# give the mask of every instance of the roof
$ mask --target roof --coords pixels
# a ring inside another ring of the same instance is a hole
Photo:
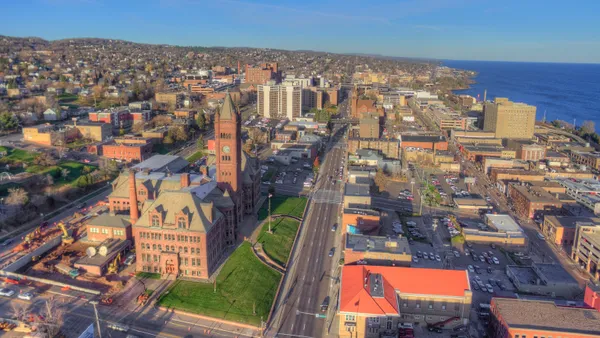
[[[551,194],[545,190],[541,187],[535,186],[529,187],[516,184],[512,184],[511,188],[516,190],[530,201],[536,203],[546,202],[549,203],[559,203],[559,201]]]
[[[87,225],[98,226],[110,227],[117,228],[125,228],[131,225],[129,218],[129,216],[119,215],[112,215],[107,213],[103,213],[96,217],[91,218],[88,222]]]
[[[131,241],[129,240],[111,239],[109,238],[96,247],[98,253],[99,252],[99,248],[105,245],[108,249],[108,253],[104,256],[97,253],[94,256],[90,257],[86,255],[77,260],[74,264],[76,268],[80,265],[91,266],[103,266],[107,264],[112,261],[115,256],[125,248],[131,245]]]
[[[556,306],[555,302],[502,298],[493,298],[492,303],[498,314],[509,328],[516,329],[516,328],[538,330],[586,334],[600,334],[600,315],[597,310],[585,308]]]
[[[219,112],[220,118],[220,119],[227,120],[231,120],[235,117],[237,117],[238,113],[234,103],[229,93],[230,92],[227,92],[225,97],[224,102]]]
[[[549,215],[544,217],[544,221],[553,224],[554,226],[558,226],[568,228],[576,228],[577,223],[591,223],[600,225],[600,218],[594,217],[590,217],[568,216],[553,216]]]
[[[466,270],[449,270],[416,268],[381,266],[349,265],[342,268],[342,277],[340,295],[339,311],[349,313],[362,313],[380,315],[398,314],[397,294],[427,295],[454,297],[465,297],[465,291],[471,290]],[[383,290],[383,297],[381,297],[381,291],[373,292],[376,279]]]
[[[346,248],[356,252],[361,252],[365,251],[374,252],[378,252],[394,254],[412,255],[408,241],[405,237],[399,237],[389,238],[382,236],[369,236],[352,234],[348,233],[346,239]]]
[[[134,166],[132,168],[139,171],[147,169],[154,171],[169,171],[175,173],[179,172],[190,164],[186,160],[179,156],[171,155],[154,155],[148,159]]]
[[[433,143],[438,142],[445,142],[447,141],[445,136],[441,135],[401,135],[401,140],[404,142],[429,142]]]
[[[496,229],[500,232],[522,232],[522,230],[518,223],[510,216],[505,214],[487,214],[484,216],[488,219],[488,224],[490,224]]]
[[[152,227],[150,213],[157,210],[162,215],[163,221],[163,225],[173,225],[173,230],[178,230],[177,226],[176,215],[182,212],[189,217],[189,228],[184,231],[196,231],[204,233],[208,233],[219,218],[223,217],[223,214],[215,208],[213,202],[204,202],[195,194],[189,190],[179,190],[175,191],[163,191],[156,200],[147,200],[143,208],[142,214],[136,223],[134,227]]]
[[[358,184],[346,183],[345,186],[344,195],[347,196],[370,196],[370,192],[369,194],[370,189],[369,185],[365,184]]]
[[[568,283],[577,284],[577,282],[560,264],[544,263],[535,263],[534,261],[533,266],[538,274],[545,280],[552,283]]]

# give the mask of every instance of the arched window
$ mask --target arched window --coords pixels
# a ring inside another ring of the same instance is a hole
[[[179,217],[178,220],[178,228],[185,228],[187,227],[187,223],[185,218],[183,217]]]

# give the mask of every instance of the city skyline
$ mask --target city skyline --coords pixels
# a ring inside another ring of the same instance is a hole
[[[0,23],[1,34],[11,36],[34,36],[51,40],[82,37],[116,39],[142,43],[199,46],[245,47],[319,51],[349,54],[374,54],[399,57],[462,60],[590,63],[600,63],[600,28],[594,24],[593,15],[600,7],[597,3],[585,1],[576,7],[554,1],[545,2],[542,10],[534,3],[505,2],[499,5],[489,2],[432,0],[393,2],[386,1],[368,4],[356,1],[319,3],[312,1],[284,4],[267,1],[222,0],[209,2],[190,0],[131,1],[123,4],[112,0],[37,0],[33,4],[11,3],[6,6],[7,13],[13,13]]]

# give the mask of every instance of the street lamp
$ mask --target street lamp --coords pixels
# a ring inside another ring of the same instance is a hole
[[[99,318],[96,305],[98,304],[98,301],[90,301],[89,303],[93,306],[95,314],[96,324],[98,328],[98,332],[99,338],[102,338],[101,329],[100,325]]]

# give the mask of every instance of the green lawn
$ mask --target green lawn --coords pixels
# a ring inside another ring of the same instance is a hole
[[[252,252],[251,243],[245,242],[232,254],[217,277],[217,291],[213,292],[213,284],[179,280],[165,293],[157,300],[160,306],[170,307],[198,314],[259,326],[262,319],[266,321],[281,277],[281,275],[265,265],[256,258]],[[253,315],[253,305],[257,311]]]
[[[271,214],[280,214],[293,216],[298,217],[302,217],[305,207],[306,207],[307,199],[303,197],[276,196],[271,198]],[[259,211],[258,216],[258,220],[263,220],[267,218],[268,214],[268,199]]]
[[[6,153],[6,156],[2,156],[1,161],[4,163],[18,163],[20,162],[30,164],[38,154],[38,153],[23,150],[9,147],[0,146],[0,153]]]
[[[193,163],[198,160],[205,156],[203,151],[197,151],[186,159],[188,162]]]
[[[45,166],[32,165],[27,167],[26,171],[35,174],[41,174],[45,175],[49,174],[53,176],[56,184],[68,184],[73,182],[79,178],[84,172],[84,168],[88,166],[90,172],[97,168],[94,166],[72,161],[66,161],[59,164],[55,166],[43,167]],[[69,171],[68,175],[65,177],[62,176],[62,170],[65,169]]]
[[[262,245],[265,252],[269,257],[284,267],[287,262],[299,225],[299,221],[287,218],[279,218],[272,221],[271,227],[272,233],[268,233],[269,226],[267,221],[263,226],[259,235],[258,240]]]
[[[158,273],[143,272],[139,272],[135,275],[140,278],[155,279],[160,279],[161,275]]]

